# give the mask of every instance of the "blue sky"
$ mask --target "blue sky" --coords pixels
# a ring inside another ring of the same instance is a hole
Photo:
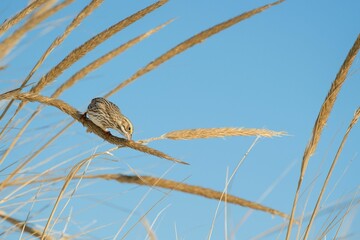
[[[135,132],[133,136],[135,140],[159,136],[169,131],[192,128],[225,127],[265,128],[289,133],[286,137],[259,140],[238,171],[229,189],[229,193],[253,201],[258,201],[274,182],[279,181],[261,203],[290,214],[302,156],[321,105],[340,67],[359,33],[360,1],[286,1],[281,4],[223,31],[170,60],[110,97],[134,123]],[[95,71],[59,97],[79,110],[84,110],[92,98],[103,95],[129,77],[139,69],[171,48],[197,33],[237,15],[270,2],[262,1],[171,1],[165,5],[117,34],[92,51],[66,71],[41,93],[48,96],[74,73],[98,57],[136,36],[173,18],[172,23]],[[111,159],[100,158],[93,161],[89,168],[96,173],[131,173],[129,166],[140,174],[156,176],[223,191],[227,171],[232,172],[255,138],[234,137],[222,139],[208,139],[189,141],[155,141],[150,146],[190,163],[190,166],[177,165],[130,150],[117,150]],[[150,224],[160,214],[154,229],[159,239],[183,239],[204,239],[208,236],[218,201],[171,191],[160,203],[156,203],[169,191],[152,189],[119,236],[119,240],[142,215],[151,209],[147,217]],[[76,197],[66,209],[63,218],[72,211],[75,224],[68,229],[71,234],[86,226],[106,226],[93,232],[92,236],[101,239],[114,235],[132,210],[149,189],[144,187],[100,181],[95,182],[83,181]],[[357,57],[330,116],[317,149],[310,162],[303,186],[297,214],[299,216],[312,186],[306,212],[311,212],[325,176],[353,114],[359,106],[359,57]],[[84,1],[78,1],[42,24],[24,38],[16,50],[3,61],[10,66],[0,73],[3,92],[18,86],[53,39],[60,34],[84,5]],[[30,82],[35,82],[76,47],[91,37],[127,16],[149,5],[151,1],[110,1],[105,2],[52,53]],[[355,125],[344,148],[322,203],[323,208],[354,196],[359,187],[359,127]],[[83,152],[83,157],[76,157],[68,167],[90,154],[112,148],[95,135],[87,133],[81,124],[76,124],[36,160],[41,162],[48,156],[70,147],[76,146],[54,159],[55,164]],[[238,206],[227,204],[228,233],[236,232],[236,239],[249,239],[285,221],[256,210],[238,229],[236,227],[248,210]],[[70,120],[56,109],[46,108],[31,125],[26,136],[31,137],[39,127],[61,125],[48,129],[51,136]],[[360,220],[357,206],[351,213],[340,234],[356,234],[346,239],[357,239]],[[0,1],[1,22],[26,5],[26,1]],[[224,239],[224,205],[221,204],[212,239]],[[139,223],[127,238],[143,240],[145,231]],[[11,154],[13,158],[26,156],[33,146],[25,142],[23,150]],[[315,239],[326,217],[319,217],[310,236]],[[37,105],[29,103],[18,118],[29,116]],[[284,231],[263,239],[284,238]],[[46,137],[39,137],[36,145],[45,142]],[[50,213],[45,211],[43,217]]]

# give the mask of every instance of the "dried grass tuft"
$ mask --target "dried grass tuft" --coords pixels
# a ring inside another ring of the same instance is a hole
[[[160,137],[175,140],[186,140],[204,138],[218,138],[234,136],[255,136],[270,137],[274,137],[286,135],[286,132],[278,132],[270,130],[264,129],[260,129],[248,128],[250,129],[240,128],[199,128],[195,129],[190,129],[174,131],[165,134]]]

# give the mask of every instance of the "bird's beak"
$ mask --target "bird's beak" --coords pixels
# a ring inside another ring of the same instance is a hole
[[[125,135],[127,139],[127,140],[131,140],[132,136],[130,133],[126,133]]]

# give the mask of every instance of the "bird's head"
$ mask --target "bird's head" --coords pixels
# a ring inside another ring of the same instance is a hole
[[[128,119],[124,116],[122,116],[118,121],[118,125],[117,130],[129,140],[131,140],[133,132],[133,128],[132,124],[129,119]]]

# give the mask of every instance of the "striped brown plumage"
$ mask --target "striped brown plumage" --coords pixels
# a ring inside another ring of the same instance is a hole
[[[133,126],[129,119],[124,116],[121,112],[119,108],[113,103],[109,101],[104,98],[99,97],[93,99],[89,105],[86,113],[88,118],[95,124],[104,130],[107,131],[108,128],[114,129],[123,135],[129,140],[131,139],[133,131]]]

